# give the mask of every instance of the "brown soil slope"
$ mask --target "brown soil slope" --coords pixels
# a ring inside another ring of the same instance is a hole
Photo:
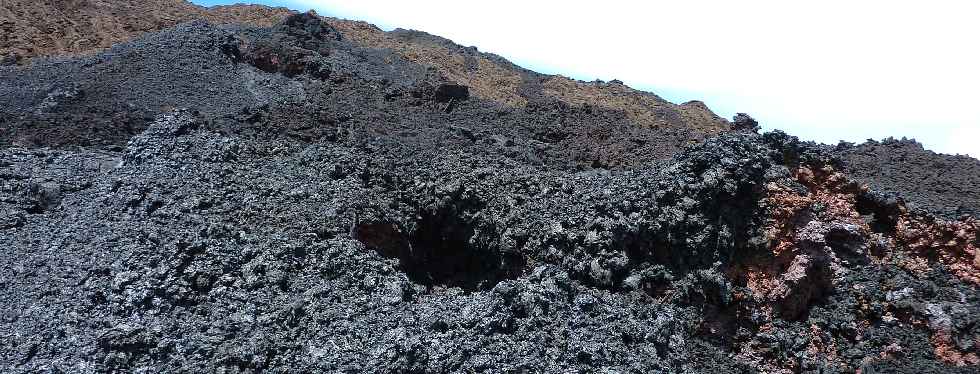
[[[635,90],[617,82],[580,82],[565,77],[540,74],[521,68],[495,55],[478,52],[476,48],[459,46],[448,40],[417,31],[397,30],[388,33],[368,23],[328,18],[329,22],[351,41],[366,47],[388,49],[412,62],[430,66],[446,78],[469,87],[472,95],[517,108],[560,105],[614,110],[623,112],[627,120],[639,126],[684,132],[688,143],[694,143],[729,129],[729,123],[711,112],[702,102],[693,101],[678,106],[651,93]],[[152,0],[148,1],[118,0],[107,1],[85,0],[35,2],[23,0],[8,0],[0,10],[0,58],[8,63],[26,63],[33,57],[81,54],[103,50],[115,43],[128,40],[147,32],[158,30],[195,19],[205,19],[214,23],[242,23],[266,27],[279,21],[290,10],[256,5],[239,5],[205,8],[180,0]],[[611,164],[623,164],[627,160],[606,160]]]
[[[46,0],[40,1],[18,0],[4,0],[0,9],[0,57],[8,62],[27,61],[34,57],[45,56],[82,54],[102,50],[116,43],[129,40],[144,33],[158,30],[195,19],[206,19],[215,23],[246,23],[269,27],[291,12],[287,9],[248,5],[223,6],[204,8],[182,0]]]
[[[563,76],[539,74],[517,66],[496,55],[478,52],[475,47],[463,47],[443,38],[418,31],[398,29],[388,33],[366,22],[330,19],[331,23],[347,37],[365,46],[389,49],[411,61],[435,67],[444,76],[468,86],[474,95],[516,107],[523,107],[534,101],[551,100],[574,106],[589,106],[622,111],[635,125],[668,128],[682,127],[692,129],[702,134],[713,135],[730,129],[729,123],[712,112],[700,101],[692,101],[678,106],[651,93],[635,90],[615,81],[609,82],[585,82],[573,80]]]

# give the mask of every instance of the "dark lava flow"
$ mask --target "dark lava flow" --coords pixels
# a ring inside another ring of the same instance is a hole
[[[803,142],[780,132],[759,135],[750,117],[738,116],[729,130],[714,134],[683,126],[680,113],[664,110],[665,126],[630,126],[637,113],[558,100],[526,81],[517,107],[482,97],[485,87],[470,87],[390,50],[360,46],[319,16],[299,13],[270,28],[185,23],[84,58],[37,59],[27,66],[0,66],[0,360],[1,372],[448,372],[975,373],[980,362],[980,255],[978,251],[980,164],[976,159],[933,154],[908,141],[829,146]]]

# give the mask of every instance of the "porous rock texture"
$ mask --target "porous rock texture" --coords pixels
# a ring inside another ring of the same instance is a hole
[[[368,372],[975,373],[980,362],[980,248],[974,187],[980,180],[977,159],[933,154],[908,141],[829,146],[804,142],[781,132],[757,134],[755,121],[741,114],[731,125],[698,104],[675,105],[614,83],[583,83],[524,71],[501,60],[416,31],[385,33],[360,23],[295,13],[273,26],[219,25],[198,20],[150,33],[95,54],[0,68],[0,337],[0,372]],[[484,85],[501,77],[501,65],[521,78],[515,87]],[[456,72],[449,60],[477,67]],[[434,47],[451,51],[449,57],[432,53]]]

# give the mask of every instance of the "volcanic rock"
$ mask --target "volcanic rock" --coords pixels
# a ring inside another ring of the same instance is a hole
[[[757,133],[757,123],[745,114],[725,122],[700,102],[675,104],[616,82],[582,82],[528,71],[497,57],[418,31],[385,32],[364,23],[252,6],[204,9],[182,2],[99,1],[50,4],[4,3],[4,30],[24,30],[2,46],[29,60],[0,69],[0,284],[0,372],[552,372],[975,373],[980,362],[980,217],[974,191],[980,176],[977,159],[931,153],[910,140],[828,145],[804,142],[782,132]],[[100,37],[82,18],[128,31]],[[64,30],[91,35],[93,42],[70,44]],[[219,10],[235,23],[212,22]]]

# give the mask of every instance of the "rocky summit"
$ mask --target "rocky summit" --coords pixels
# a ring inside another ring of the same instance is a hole
[[[758,133],[758,123],[746,114],[725,121],[699,102],[675,104],[617,82],[584,82],[529,71],[493,55],[418,31],[383,31],[369,24],[259,6],[203,8],[181,1],[3,1],[0,11],[0,249],[0,373],[177,372],[255,373],[318,372],[438,373],[475,372],[740,373],[976,373],[980,367],[980,160],[932,153],[910,139],[830,145],[805,142],[782,132]]]

